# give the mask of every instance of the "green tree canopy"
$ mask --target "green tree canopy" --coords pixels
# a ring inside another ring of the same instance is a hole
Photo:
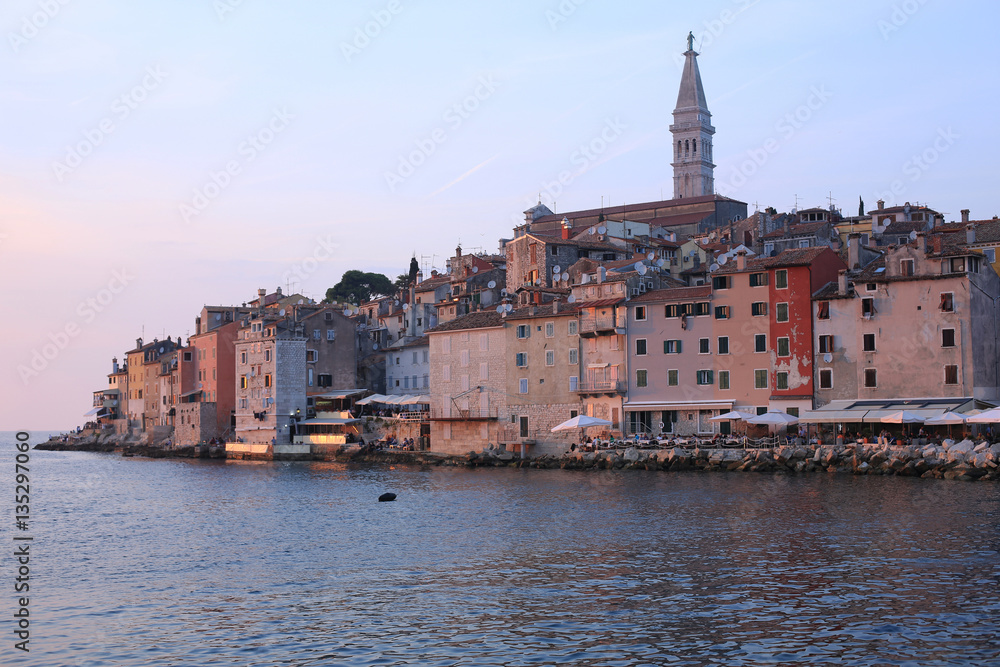
[[[334,286],[328,289],[326,293],[326,301],[330,302],[337,301],[346,301],[357,304],[365,302],[378,297],[391,295],[394,291],[393,283],[383,274],[366,272],[358,270],[349,270],[344,273],[340,281]]]

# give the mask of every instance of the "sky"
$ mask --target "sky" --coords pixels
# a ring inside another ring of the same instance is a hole
[[[967,207],[975,220],[1000,214],[992,186],[1000,130],[995,122],[1000,44],[993,33],[1000,7],[993,2],[720,0],[697,2],[578,0],[378,1],[261,0],[6,0],[0,7],[0,271],[3,275],[2,429],[67,429],[83,422],[93,391],[105,387],[112,362],[142,338],[189,336],[201,306],[239,304],[277,286],[318,299],[350,268],[399,276],[415,255],[424,269],[441,268],[459,243],[465,252],[493,252],[538,198],[558,212],[671,198],[670,129],[688,31],[692,31],[715,133],[716,191],[757,207],[838,206],[848,215],[876,204],[926,203],[952,221]]]

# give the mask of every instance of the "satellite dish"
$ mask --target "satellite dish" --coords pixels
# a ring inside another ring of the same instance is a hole
[[[504,305],[502,304],[497,306],[496,311],[499,315],[499,313],[503,313],[505,310]]]
[[[916,230],[912,230],[910,234],[910,238],[911,240],[915,240],[917,238],[917,234]]]
[[[285,309],[281,309],[279,313],[280,316],[285,316],[286,312]]]
[[[561,277],[563,281],[567,281],[570,279],[570,275],[568,272],[564,272]]]
[[[640,261],[641,262],[636,262],[633,266],[634,270],[639,271],[641,271],[644,267],[643,263]]]
[[[472,273],[478,273],[479,270],[478,266],[473,266],[472,269]]]
[[[717,271],[720,267],[718,263],[712,263],[709,268],[711,272]]]
[[[394,301],[394,305],[399,305],[399,300],[397,299],[395,300]]]
[[[572,294],[568,296],[567,301],[569,303],[573,303],[576,301],[576,297]]]
[[[729,258],[725,255],[721,255],[718,259],[717,261],[720,266],[725,265]]]
[[[648,260],[652,261],[655,259],[655,255],[653,252],[649,252],[647,256]]]
[[[513,311],[513,307],[511,303],[510,305],[509,303],[504,306],[506,312],[508,312],[508,313]]]
[[[496,287],[496,282],[491,280],[488,284],[488,288],[492,289]]]
[[[555,265],[553,268],[553,273],[557,274],[560,273],[561,273],[561,266],[559,265]]]
[[[506,296],[508,292],[507,292],[506,288],[501,288],[500,294],[502,295],[500,296]]]
[[[372,347],[373,350],[378,350],[378,346],[379,347],[377,343],[374,343]]]
[[[647,269],[645,265],[641,264],[640,263],[638,270],[639,275],[644,275],[647,273]]]
[[[221,313],[217,313],[215,316],[215,318],[217,321],[221,320],[222,316]]]
[[[595,228],[591,227],[590,229],[589,227],[588,233],[591,235],[595,234]]]
[[[656,260],[655,265],[659,268],[663,267],[665,263],[665,260],[661,258],[661,259]]]
[[[601,225],[603,226],[598,227],[598,228],[597,232],[600,234],[604,234],[608,231],[607,230],[606,226]]]
[[[828,363],[832,362],[832,354],[826,353],[824,356],[824,360],[827,364]]]
[[[404,311],[407,311],[409,307],[409,305],[408,303],[404,303],[402,307]]]

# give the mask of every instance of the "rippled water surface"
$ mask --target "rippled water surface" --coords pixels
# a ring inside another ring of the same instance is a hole
[[[647,665],[835,663],[860,665],[1000,664],[999,487],[994,484],[829,475],[779,476],[753,474],[349,467],[328,464],[153,460],[106,455],[32,451],[32,653],[16,656],[11,633],[3,631],[0,663],[40,665]],[[384,490],[399,494],[395,503],[375,502]],[[10,557],[2,558],[5,579],[14,577]],[[0,612],[8,619],[13,597],[5,595]],[[13,469],[11,439],[1,449]],[[9,499],[14,481],[7,475],[3,496]]]

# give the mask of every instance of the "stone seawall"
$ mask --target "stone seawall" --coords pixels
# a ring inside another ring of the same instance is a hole
[[[1000,479],[1000,444],[974,443],[966,440],[955,444],[894,447],[868,444],[787,446],[770,449],[642,449],[632,448],[591,452],[568,452],[563,455],[521,459],[510,452],[494,450],[455,456],[426,452],[372,450],[349,446],[313,459],[347,463],[482,467],[506,467],[577,470],[626,470],[630,469],[672,471],[690,470],[789,473],[827,472],[860,475],[891,475],[972,481]],[[166,449],[135,444],[83,440],[76,443],[49,442],[36,445],[36,449],[51,450],[119,452],[127,456],[225,458],[224,448],[203,446]]]

